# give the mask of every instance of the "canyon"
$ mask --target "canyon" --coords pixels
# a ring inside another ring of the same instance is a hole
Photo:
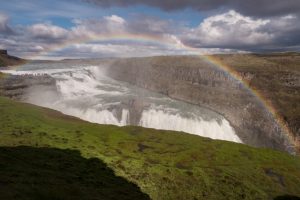
[[[115,80],[164,95],[191,105],[199,106],[223,116],[229,122],[242,142],[251,146],[264,147],[285,151],[294,154],[299,152],[299,96],[300,78],[298,65],[299,55],[282,54],[278,55],[246,55],[217,55],[213,57],[226,64],[242,77],[243,83],[235,79],[231,74],[205,59],[197,56],[168,56],[141,58],[129,58],[86,61],[79,61],[100,66],[105,70],[105,75]],[[0,94],[17,100],[28,101],[28,95],[23,95],[34,88],[40,88],[44,91],[56,92],[57,80],[47,74],[39,75],[26,75],[7,75],[7,78],[0,80]],[[150,107],[148,102],[137,97],[123,100],[121,104],[110,106],[109,110],[113,110],[115,117],[121,122],[124,115],[124,108],[131,114],[127,124],[138,125],[146,122],[141,120],[144,111]],[[291,131],[286,131],[262,101],[252,90],[258,92],[272,102],[275,108],[283,119],[285,124]],[[150,115],[159,113],[153,111],[146,114]],[[63,63],[76,62],[76,60],[70,60]],[[250,88],[245,86],[243,82],[247,82]],[[46,94],[40,98],[47,98]],[[66,114],[75,115],[71,112]]]
[[[293,56],[293,59],[288,55],[283,54],[278,56],[267,56],[264,58],[258,55],[215,55],[216,59],[219,59],[230,66],[246,81],[260,92],[268,99],[275,103],[275,109],[278,109],[280,114],[286,116],[285,119],[292,133],[288,133],[282,127],[274,118],[272,114],[256,96],[241,82],[236,80],[227,72],[221,69],[217,66],[200,57],[192,56],[157,57],[147,58],[132,58],[116,60],[107,70],[107,74],[115,79],[123,81],[154,91],[164,94],[172,98],[198,105],[204,106],[218,112],[230,121],[231,125],[235,128],[237,134],[244,143],[254,146],[261,147],[266,147],[283,150],[293,153],[299,150],[300,136],[299,127],[299,92],[300,84],[299,55]],[[284,107],[280,108],[279,102],[284,102]],[[291,62],[282,62],[284,59]],[[295,111],[290,114],[291,109]]]

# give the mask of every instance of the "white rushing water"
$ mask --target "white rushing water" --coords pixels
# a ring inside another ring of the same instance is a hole
[[[28,91],[27,100],[28,102],[42,106],[51,108],[82,119],[88,121],[101,124],[111,124],[120,126],[133,125],[137,125],[149,128],[180,131],[211,138],[237,142],[242,142],[234,131],[227,120],[222,116],[210,110],[171,99],[165,96],[135,87],[125,83],[113,80],[104,75],[102,68],[98,66],[82,67],[77,67],[66,64],[62,65],[34,63],[36,64],[26,65],[16,71],[14,70],[3,70],[3,72],[19,75],[30,74],[37,75],[48,74],[56,80],[56,91],[49,91],[45,88],[35,87]]]
[[[147,110],[143,112],[139,125],[144,127],[160,129],[165,130],[172,130],[181,131],[189,133],[193,133],[201,136],[208,137],[214,139],[228,140],[229,141],[240,142],[240,139],[235,135],[234,131],[227,120],[223,119],[219,123],[215,120],[211,120],[207,121],[201,118],[202,117],[196,118],[184,118],[177,114],[171,114],[167,113],[162,110],[156,110],[150,109],[152,110]]]

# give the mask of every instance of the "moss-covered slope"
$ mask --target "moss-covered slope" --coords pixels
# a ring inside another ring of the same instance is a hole
[[[280,152],[264,149],[257,149],[245,145],[213,140],[183,133],[156,130],[137,127],[124,127],[108,126],[93,124],[63,115],[55,111],[21,103],[14,102],[5,98],[0,98],[0,146],[29,146],[37,148],[44,147],[79,150],[84,158],[90,158],[94,157],[101,160],[114,170],[117,175],[137,184],[143,192],[147,194],[153,199],[256,199],[272,199],[284,195],[293,195],[300,196],[300,158]],[[13,165],[10,169],[17,169]]]

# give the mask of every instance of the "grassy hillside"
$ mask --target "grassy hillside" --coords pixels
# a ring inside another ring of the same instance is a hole
[[[68,199],[77,200],[104,199],[114,199],[135,200],[150,199],[146,195],[141,192],[137,186],[120,177],[116,177],[112,170],[107,167],[103,162],[96,158],[86,159],[80,156],[79,151],[66,150],[62,150],[50,148],[16,147],[0,147],[0,199],[4,199],[9,200],[13,199],[32,200],[64,200]]]
[[[46,147],[63,149],[78,150],[85,159],[96,158],[101,160],[119,176],[137,184],[143,192],[147,194],[153,199],[267,199],[273,199],[283,195],[293,195],[300,196],[300,159],[281,152],[264,149],[257,149],[244,145],[221,141],[217,141],[192,135],[169,131],[161,131],[136,127],[118,127],[93,124],[79,120],[75,118],[63,115],[55,111],[27,104],[14,102],[5,98],[0,98],[0,146],[4,147],[27,146],[33,147],[32,154],[40,149],[47,154]],[[19,169],[14,165],[20,161],[15,161],[5,165],[6,169],[11,168],[15,172]],[[16,157],[21,157],[24,152],[17,148],[18,152],[11,152],[6,155]],[[18,180],[8,175],[8,181]],[[80,166],[89,170],[88,165]],[[70,170],[76,173],[76,169],[71,167]],[[11,190],[15,187],[8,187],[7,191]],[[38,154],[34,159],[41,159]],[[25,188],[29,185],[24,185],[24,190],[31,191]],[[6,149],[0,147],[0,152]],[[54,150],[59,154],[64,152]],[[68,161],[72,162],[71,157]],[[47,184],[51,184],[50,180]]]

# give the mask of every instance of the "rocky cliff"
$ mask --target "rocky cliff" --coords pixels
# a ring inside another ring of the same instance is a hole
[[[227,118],[235,128],[236,132],[245,144],[261,147],[268,147],[293,152],[299,149],[299,135],[295,131],[292,139],[288,138],[285,132],[281,127],[274,119],[272,115],[254,95],[239,82],[232,78],[228,73],[198,57],[185,57],[179,56],[177,57],[130,58],[128,59],[120,59],[114,62],[108,69],[107,74],[115,79],[123,81],[151,90],[165,94],[172,98],[207,107],[218,112]],[[242,63],[253,70],[244,70],[237,71],[248,81],[255,80],[256,74],[248,63]],[[241,58],[236,58],[235,56],[227,55],[227,62],[234,59],[241,60]],[[250,54],[249,57],[245,56],[247,59],[254,60]],[[225,59],[219,56],[218,59]],[[257,60],[262,61],[259,57]]]
[[[25,101],[28,99],[27,95],[31,89],[32,90],[37,89],[42,87],[44,92],[45,91],[56,91],[56,87],[55,80],[51,77],[47,75],[41,75],[37,76],[33,75],[2,75],[3,76],[5,76],[5,78],[1,78],[1,74],[0,72],[0,96],[5,96],[15,100]],[[45,94],[41,94],[40,98],[43,98],[41,97]]]

